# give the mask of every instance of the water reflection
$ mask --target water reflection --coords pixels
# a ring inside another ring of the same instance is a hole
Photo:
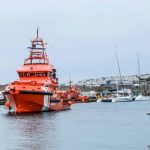
[[[57,135],[56,132],[57,134],[56,128],[57,130],[57,125],[55,124],[55,120],[57,116],[58,115],[56,114],[60,112],[48,112],[44,113],[36,113],[24,114],[20,114],[14,115],[16,114],[9,113],[6,115],[7,117],[11,123],[9,123],[9,128],[12,129],[16,130],[17,128],[16,137],[20,137],[17,142],[18,145],[17,146],[18,149],[34,149],[32,150],[39,149],[48,149],[48,145],[54,146],[56,142],[55,141]],[[15,148],[16,150],[16,147]]]

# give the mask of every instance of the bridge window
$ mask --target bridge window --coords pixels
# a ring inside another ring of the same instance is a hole
[[[30,75],[31,77],[35,77],[35,73],[33,72],[31,72]]]
[[[46,77],[50,74],[47,72],[27,72],[21,73],[23,72],[18,72],[19,77]]]
[[[41,76],[41,73],[36,73],[36,77],[37,77]]]
[[[29,73],[27,72],[25,72],[24,75],[25,77],[29,77]]]
[[[43,73],[43,76],[46,77],[47,77],[47,72]]]
[[[19,77],[23,77],[23,73],[19,72],[18,75],[19,73]]]

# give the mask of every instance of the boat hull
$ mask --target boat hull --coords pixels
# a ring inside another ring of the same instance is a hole
[[[131,97],[117,97],[117,100],[115,101],[120,102],[129,102],[133,101],[133,98]]]
[[[116,98],[110,98],[112,97],[108,98],[105,98],[101,99],[101,102],[116,102]]]
[[[9,103],[10,106],[9,109],[13,109],[11,110],[17,113],[29,112],[46,111],[56,111],[70,109],[70,105],[69,101],[65,101],[65,102],[58,100],[52,100],[50,95],[39,94],[21,93],[16,94],[12,94],[8,92],[5,95],[6,98]]]
[[[133,99],[136,101],[146,101],[150,100],[150,96],[138,96]]]

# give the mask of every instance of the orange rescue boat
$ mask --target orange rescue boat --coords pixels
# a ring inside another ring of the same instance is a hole
[[[68,89],[65,91],[60,91],[57,93],[61,96],[60,97],[67,99],[69,99],[74,103],[86,103],[88,101],[89,97],[87,96],[82,95],[80,91],[77,87],[73,86],[72,85],[72,81],[70,80]]]
[[[39,38],[38,31],[37,29],[37,37],[33,40],[31,40],[31,47],[27,47],[30,49],[30,53],[29,57],[25,60],[23,66],[17,70],[18,76],[19,74],[19,79],[6,86],[4,93],[5,96],[7,101],[5,105],[9,110],[12,110],[17,113],[27,112],[44,111],[49,111],[53,110],[53,111],[70,109],[70,107],[72,103],[69,99],[62,99],[59,95],[57,90],[58,84],[58,78],[56,78],[56,70],[53,65],[49,64],[49,61],[45,51],[45,47],[46,43],[44,43],[43,39]]]
[[[74,86],[72,86],[72,82],[70,79],[69,86],[69,87],[67,91],[67,94],[70,95],[73,103],[86,103],[88,101],[89,97],[87,96],[82,95],[82,94],[78,88]]]

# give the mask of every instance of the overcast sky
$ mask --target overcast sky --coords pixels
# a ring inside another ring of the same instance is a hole
[[[118,75],[118,71],[115,57],[114,46],[116,44],[121,71],[123,75],[128,75],[137,74],[138,71],[137,66],[137,51],[139,54],[141,69],[141,74],[150,73],[150,69],[149,65],[150,59],[150,0],[39,0],[6,0],[0,2],[0,53],[1,51],[0,60],[0,67],[1,71],[0,76],[0,84],[5,84],[17,79],[16,69],[23,64],[24,60],[28,55],[28,50],[26,47],[30,46],[30,40],[35,37],[37,25],[40,29],[39,33],[41,37],[43,37],[48,44],[47,47],[47,53],[51,62],[56,68],[60,83],[69,81],[70,76],[75,81],[91,78],[96,78],[106,76]]]

